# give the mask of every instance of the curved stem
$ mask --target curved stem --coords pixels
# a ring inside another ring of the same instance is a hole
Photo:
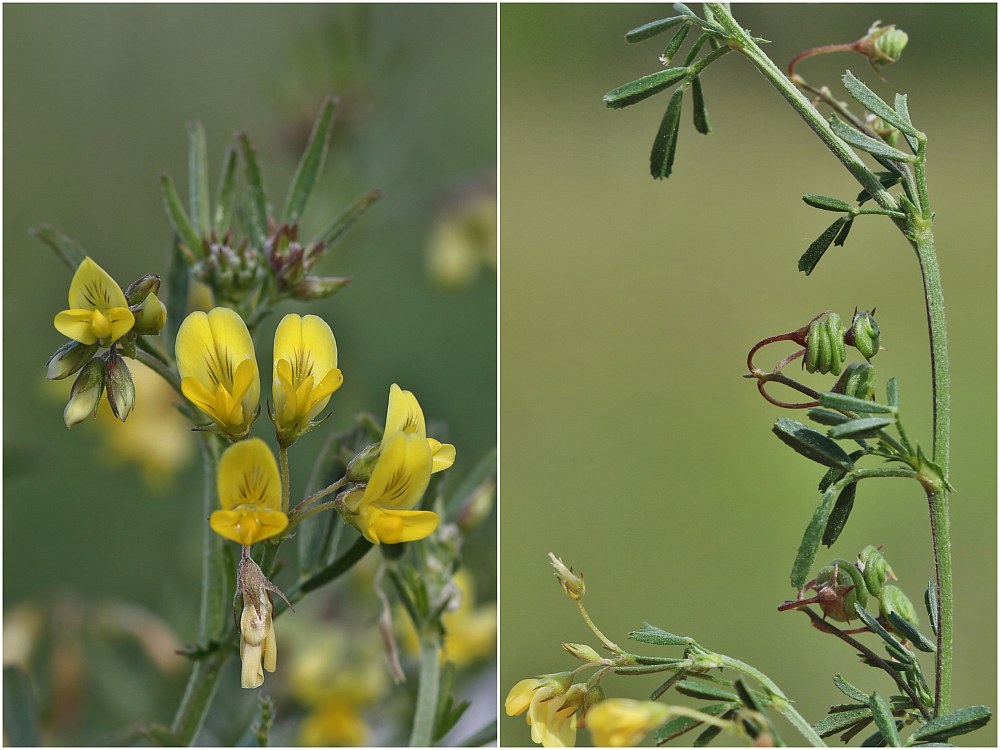
[[[619,654],[623,653],[622,649],[617,645],[611,641],[603,634],[592,620],[587,612],[581,600],[574,600],[583,619],[588,626],[602,642],[602,643],[612,651]]]
[[[802,52],[793,57],[788,66],[788,78],[794,78],[794,68],[798,62],[809,57],[824,54],[836,52],[848,52],[855,51],[854,43],[844,43],[840,44],[830,44],[810,49]]]

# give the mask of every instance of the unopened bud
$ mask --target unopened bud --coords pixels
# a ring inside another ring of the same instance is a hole
[[[137,305],[145,300],[148,295],[157,293],[160,289],[161,281],[159,275],[147,274],[133,281],[125,291],[125,296],[129,306]]]
[[[596,650],[589,646],[584,644],[570,643],[563,643],[562,646],[569,654],[580,661],[587,663],[601,663],[603,659]]]
[[[496,492],[496,483],[494,479],[490,478],[481,483],[473,492],[460,511],[458,519],[458,523],[463,532],[467,532],[474,528],[486,518],[493,508]]]
[[[111,353],[108,357],[105,373],[108,401],[114,415],[124,422],[134,407],[135,401],[135,388],[130,371],[123,358],[115,353]]]
[[[867,589],[874,596],[879,596],[887,580],[897,580],[891,567],[877,547],[869,545],[858,554],[858,566],[862,571]]]
[[[549,553],[550,560],[552,565],[555,569],[557,579],[568,596],[575,601],[581,600],[585,594],[585,586],[582,574],[578,576],[558,558],[554,554]]]
[[[158,298],[155,293],[150,292],[139,306],[135,313],[135,321],[133,329],[136,333],[144,335],[154,335],[159,333],[165,324],[167,316],[167,312],[165,306]]]
[[[96,344],[86,345],[75,341],[71,341],[58,349],[47,361],[47,378],[52,380],[63,379],[77,372],[90,360],[100,347]]]
[[[320,277],[308,276],[301,279],[291,290],[291,297],[301,301],[309,301],[328,297],[348,285],[351,281],[351,277]]]
[[[377,443],[368,446],[355,456],[348,465],[346,475],[347,480],[351,482],[367,482],[381,453],[381,444]]]
[[[584,699],[583,704],[578,714],[578,727],[586,727],[586,715],[592,707],[605,700],[606,696],[604,691],[600,684],[593,684],[588,687]]]
[[[69,428],[94,414],[103,392],[105,381],[105,362],[99,358],[92,358],[81,370],[72,387],[69,400],[64,411],[64,423]]]

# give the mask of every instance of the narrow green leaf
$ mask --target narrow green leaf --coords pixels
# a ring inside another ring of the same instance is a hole
[[[985,726],[993,715],[991,710],[988,706],[978,705],[966,707],[952,711],[929,721],[915,731],[910,738],[915,742],[942,742],[954,736],[967,733]]]
[[[210,230],[210,212],[208,178],[207,147],[205,133],[200,122],[187,122],[188,142],[189,204],[189,213],[194,231],[200,236],[206,236]]]
[[[874,438],[883,429],[896,423],[895,417],[868,417],[849,421],[831,428],[827,433],[831,438],[840,439]]]
[[[896,729],[896,724],[889,707],[884,698],[876,692],[873,692],[868,700],[868,705],[872,712],[874,721],[886,743],[890,746],[895,747],[901,746],[900,738]]]
[[[907,135],[918,136],[919,132],[914,128],[910,122],[891,107],[848,70],[843,77],[843,84],[853,98],[875,115]]]
[[[821,737],[828,737],[836,734],[862,721],[871,720],[872,712],[869,707],[865,706],[851,711],[846,711],[830,714],[812,726]]]
[[[914,625],[900,616],[895,612],[889,612],[887,618],[895,631],[905,639],[910,641],[918,649],[928,653],[932,653],[936,651],[936,646],[934,642],[929,639]]]
[[[603,99],[608,107],[618,109],[633,105],[678,83],[685,77],[688,71],[687,67],[677,67],[659,71],[623,85],[605,94]]]
[[[497,737],[497,721],[495,719],[488,724],[484,726],[462,741],[459,746],[464,747],[481,747],[494,744]]]
[[[683,95],[683,89],[679,89],[672,95],[653,143],[650,158],[651,175],[656,179],[666,179],[671,173],[678,139]]]
[[[160,175],[161,188],[168,219],[175,233],[179,238],[192,253],[200,256],[202,252],[201,238],[195,230],[183,207],[170,176],[164,173]]]
[[[798,262],[798,270],[804,272],[807,276],[811,274],[844,225],[850,221],[849,215],[839,218],[832,224],[814,241],[800,258]]]
[[[293,224],[298,222],[304,211],[315,184],[321,173],[331,134],[333,117],[337,100],[328,96],[323,103],[304,152],[298,164],[291,183],[282,214],[284,223]]]
[[[910,118],[908,110],[907,95],[897,93],[895,97],[895,110],[907,125],[912,126],[912,122]],[[910,135],[905,131],[902,131],[911,149],[916,153],[919,148],[919,141],[914,137]]]
[[[71,270],[75,272],[80,263],[84,260],[87,254],[78,242],[64,235],[51,225],[45,224],[29,230],[29,234],[47,244]]]
[[[814,408],[807,411],[807,417],[813,421],[828,426],[835,426],[850,421],[850,418],[840,413],[822,409]]]
[[[894,656],[905,664],[913,664],[913,657],[897,639],[891,634],[873,617],[861,606],[855,602],[854,608],[859,617],[870,630],[881,638],[889,647]]]
[[[836,468],[829,468],[821,479],[818,485],[818,490],[821,492],[825,492],[833,483],[841,480],[847,474],[842,469]]]
[[[732,702],[739,702],[737,694],[719,687],[690,679],[687,679],[680,682],[676,685],[676,691],[684,695],[691,697],[708,700],[720,700]]]
[[[829,467],[834,467],[849,471],[853,470],[854,465],[847,453],[832,439],[799,422],[785,418],[779,418],[771,429],[775,435],[797,452],[809,459]]]
[[[876,402],[832,392],[822,392],[819,396],[820,404],[825,407],[841,410],[862,413],[894,413],[895,407],[880,404]]]
[[[742,678],[738,678],[734,680],[734,686],[740,699],[744,706],[759,713],[763,713],[763,707],[756,693],[748,688]]]
[[[861,703],[867,703],[869,697],[864,692],[847,681],[839,674],[836,674],[833,679],[835,686],[848,697]]]
[[[680,24],[685,23],[688,19],[683,15],[653,21],[631,30],[626,33],[625,38],[628,43],[637,43],[653,37],[662,33]]]
[[[654,734],[658,744],[662,744],[679,736],[702,724],[699,720],[685,716],[678,716],[662,725]],[[700,712],[712,716],[720,715],[739,705],[735,703],[716,703],[697,708]]]
[[[881,141],[872,138],[854,129],[834,114],[831,120],[831,128],[836,135],[853,147],[877,157],[902,162],[912,162],[916,160],[915,156],[896,149]]]
[[[880,729],[868,737],[864,739],[860,745],[860,747],[883,747],[888,745]],[[898,729],[902,727],[902,722],[894,723],[898,733]]]
[[[899,183],[901,176],[893,172],[878,173],[879,181],[883,188],[887,189]],[[856,199],[860,205],[872,199],[872,197],[866,190],[862,190],[858,195]]]
[[[687,670],[681,669],[672,675],[654,690],[651,694],[649,700],[653,701],[657,700],[678,682],[684,679],[688,674]]]
[[[851,482],[840,493],[833,508],[830,513],[824,532],[822,542],[827,547],[831,547],[839,537],[848,520],[854,504],[857,490],[857,482]]]
[[[719,727],[714,725],[710,725],[696,737],[692,744],[693,747],[704,747],[709,745],[713,739],[719,735],[723,730]]]
[[[251,241],[262,247],[266,239],[268,223],[267,196],[255,151],[247,133],[241,133],[237,136],[241,152],[244,158],[248,192],[247,213],[246,217],[249,225],[246,230],[251,236]]]
[[[932,631],[936,636],[938,633],[938,621],[937,598],[937,591],[935,582],[930,580],[924,595],[924,600]]]
[[[213,217],[212,227],[218,235],[222,235],[228,230],[231,218],[236,185],[237,152],[235,146],[229,145],[226,150],[215,195],[215,209]]]
[[[823,495],[819,504],[803,535],[791,572],[791,585],[796,589],[801,589],[807,580],[815,559],[831,510],[834,500],[834,494],[828,489]]]
[[[806,193],[802,195],[803,201],[808,205],[818,209],[837,212],[851,213],[855,208],[851,205],[839,199],[815,194]]]
[[[900,397],[898,383],[895,377],[891,377],[886,384],[886,403],[893,408],[898,409],[900,401]]]
[[[167,351],[173,351],[177,332],[186,315],[189,284],[189,264],[180,249],[176,236],[171,244],[167,277],[165,283],[167,290],[166,298],[164,303],[167,310],[167,318],[165,328]]]
[[[37,703],[29,677],[21,668],[13,666],[5,666],[3,670],[3,730],[5,746],[35,747],[41,745],[39,727]]]
[[[675,635],[654,626],[648,623],[643,623],[642,627],[638,630],[632,631],[628,633],[628,639],[637,641],[654,645],[675,646],[689,645],[693,642],[690,638]]]
[[[336,244],[357,220],[376,202],[384,195],[379,189],[373,189],[359,199],[322,231],[316,237],[312,244],[323,242],[328,248]]]
[[[711,126],[706,107],[700,78],[697,75],[692,82],[692,96],[694,125],[697,131],[702,134],[709,134],[711,131]]]
[[[854,217],[850,216],[847,221],[843,223],[834,240],[833,245],[839,247],[844,245],[853,226],[854,221]]]
[[[665,65],[669,64],[677,53],[689,33],[691,26],[685,24],[673,35],[671,39],[665,47],[660,57],[660,61]]]
[[[683,3],[679,2],[675,2],[672,7],[677,12],[689,17],[696,17],[693,11],[687,6]]]

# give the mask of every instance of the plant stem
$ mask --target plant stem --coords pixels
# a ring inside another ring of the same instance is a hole
[[[826,747],[827,745],[806,720],[794,707],[792,703],[771,679],[757,669],[738,660],[721,654],[714,654],[722,666],[742,673],[753,678],[759,683],[773,696],[771,702],[772,706],[788,720],[813,747]]]
[[[143,349],[137,349],[136,354],[136,359],[154,371],[166,380],[169,385],[179,394],[183,396],[181,389],[179,376],[173,369],[167,365],[158,357]]]
[[[171,726],[171,731],[179,745],[191,745],[202,725],[215,693],[222,667],[230,656],[230,649],[220,649],[217,653],[196,662],[180,705]]]
[[[950,704],[953,643],[953,593],[950,534],[950,523],[948,509],[948,494],[943,488],[926,490],[931,521],[932,544],[934,549],[935,575],[937,591],[936,604],[938,625],[935,670],[935,715],[946,713]]]
[[[288,514],[289,510],[290,486],[290,478],[288,460],[288,452],[287,447],[279,443],[280,474],[281,492],[281,508],[283,513]]]
[[[588,626],[608,649],[618,654],[624,653],[620,647],[611,641],[603,634],[592,620],[587,612],[581,600],[574,600],[583,619]]]
[[[421,639],[420,656],[420,672],[417,702],[409,744],[412,747],[429,747],[432,743],[440,689],[440,640],[437,634],[425,633]]]

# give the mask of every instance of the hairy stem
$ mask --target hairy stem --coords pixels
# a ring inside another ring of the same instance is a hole
[[[409,747],[429,747],[432,743],[440,689],[440,639],[438,635],[426,633],[421,637],[420,656],[420,672],[416,711],[414,717]]]

